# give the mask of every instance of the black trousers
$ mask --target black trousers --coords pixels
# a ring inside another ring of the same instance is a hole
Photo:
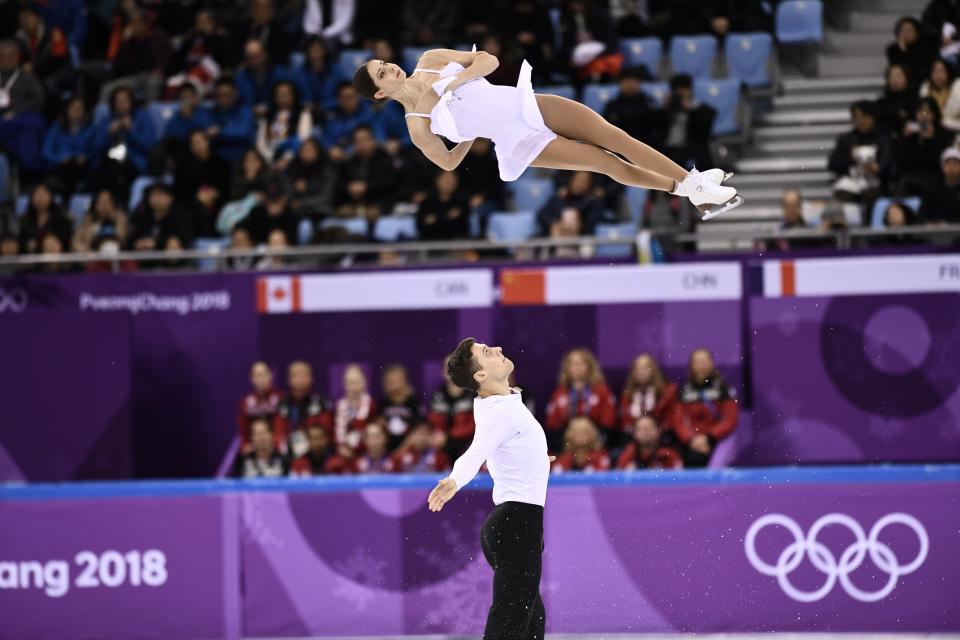
[[[484,555],[494,572],[493,598],[482,640],[543,640],[545,627],[545,610],[539,590],[542,569],[543,535],[543,507],[519,502],[505,502],[495,507],[486,520],[481,530],[481,544]]]

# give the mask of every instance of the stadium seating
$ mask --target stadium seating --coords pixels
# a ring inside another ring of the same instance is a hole
[[[418,235],[416,220],[413,216],[386,216],[378,219],[374,227],[373,237],[377,240],[383,242],[393,242],[416,239]]]
[[[366,218],[354,217],[352,218],[329,218],[323,221],[320,226],[324,229],[332,227],[339,227],[344,229],[351,235],[366,237],[370,228]]]
[[[155,133],[158,139],[162,137],[167,124],[176,112],[178,108],[178,102],[157,102],[151,104],[147,107]]]
[[[536,234],[537,228],[536,213],[532,211],[516,211],[514,212],[496,212],[490,215],[488,226],[488,236],[491,241],[521,241],[528,240]]]
[[[309,244],[313,237],[314,231],[314,225],[312,220],[308,218],[304,218],[299,223],[297,227],[297,240],[299,245]]]
[[[79,193],[73,195],[70,200],[68,206],[68,213],[73,219],[75,229],[78,226],[89,209],[93,198],[92,194],[83,194]]]
[[[195,250],[206,251],[216,254],[229,246],[229,238],[215,238],[197,238],[195,241]],[[216,271],[216,260],[212,258],[206,258],[197,260],[198,267],[200,271]]]
[[[633,67],[642,66],[646,68],[652,78],[657,76],[662,55],[662,44],[659,38],[651,37],[643,38],[624,39],[620,41],[620,50],[624,57],[624,67]]]
[[[777,6],[775,16],[775,31],[778,41],[784,43],[818,43],[822,41],[823,4],[818,0],[786,0]]]
[[[898,202],[909,207],[915,212],[919,210],[921,203],[921,197],[916,197],[896,198],[891,198],[883,197],[876,200],[871,211],[871,228],[880,229],[885,228],[884,221],[884,216],[887,209],[893,203]]]
[[[647,95],[655,104],[661,107],[665,105],[670,89],[669,85],[664,82],[649,82],[641,84],[641,91]]]
[[[740,94],[740,83],[737,79],[697,79],[694,84],[694,99],[714,107],[717,112],[712,131],[716,135],[730,135],[738,133],[740,128],[737,118],[737,111]]]
[[[553,194],[554,190],[554,186],[551,180],[534,178],[525,178],[515,181],[511,187],[513,195],[515,208],[519,210],[530,211],[537,211],[546,203]]]
[[[367,50],[357,49],[345,49],[340,52],[338,63],[341,69],[348,78],[352,78],[357,68],[372,56],[371,52]]]
[[[724,47],[724,53],[729,77],[736,79],[750,88],[768,86],[771,82],[768,70],[768,66],[772,51],[772,37],[766,33],[739,33],[728,35]]]
[[[547,94],[561,96],[572,100],[576,100],[576,93],[574,88],[569,85],[555,85],[553,86],[536,87],[536,92],[542,94]]]
[[[15,202],[15,213],[17,216],[21,216],[26,213],[28,207],[29,201],[29,195],[25,193],[17,195]]]
[[[401,55],[401,67],[409,74],[415,69],[419,59],[423,54],[423,53],[434,47],[403,47]]]
[[[632,223],[638,227],[640,226],[649,195],[649,190],[637,187],[625,187],[625,195],[629,219]]]
[[[615,84],[591,84],[586,87],[583,96],[583,103],[598,113],[602,114],[607,103],[612,99],[618,95],[618,86]]]
[[[685,73],[694,78],[706,78],[711,76],[713,65],[717,50],[717,41],[712,35],[697,35],[693,36],[677,36],[672,39],[670,45],[670,57],[673,74]]]
[[[612,224],[597,224],[594,235],[599,238],[622,238],[626,239],[631,238],[636,234],[637,228],[636,224],[632,222]],[[633,248],[632,244],[616,245],[597,245],[595,253],[596,257],[612,258],[619,257],[630,257],[633,253]]]
[[[5,154],[0,154],[0,202],[7,202],[10,198],[10,164]]]

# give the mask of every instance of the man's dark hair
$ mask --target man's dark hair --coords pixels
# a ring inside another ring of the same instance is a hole
[[[853,115],[855,111],[859,111],[863,114],[877,119],[878,115],[878,107],[876,102],[872,100],[861,100],[853,103],[850,108],[851,115]]]
[[[386,102],[387,98],[377,99],[375,95],[378,89],[367,69],[368,60],[358,67],[354,73],[352,85],[361,96],[377,103],[381,103]],[[340,89],[343,85],[337,89],[337,95],[339,95]]]
[[[688,89],[693,87],[693,82],[691,76],[688,74],[683,73],[672,76],[670,80],[670,87],[671,91],[675,91],[679,89]]]
[[[447,365],[447,373],[452,382],[460,387],[478,393],[479,385],[473,375],[480,369],[471,349],[477,340],[471,337],[461,341],[449,357]]]

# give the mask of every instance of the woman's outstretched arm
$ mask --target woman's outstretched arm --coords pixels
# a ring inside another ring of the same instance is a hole
[[[413,144],[422,151],[428,159],[442,169],[452,171],[459,165],[473,144],[473,140],[466,141],[458,144],[451,150],[447,149],[441,138],[432,133],[429,128],[429,120],[421,118],[408,118],[408,128]]]

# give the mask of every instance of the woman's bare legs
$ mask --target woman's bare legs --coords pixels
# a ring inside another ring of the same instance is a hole
[[[611,124],[590,108],[577,102],[562,97],[545,94],[537,94],[537,103],[546,126],[559,135],[569,139],[586,142],[592,145],[618,153],[640,168],[666,177],[679,183],[687,177],[688,171],[651,147],[633,138],[619,128]],[[663,191],[672,191],[674,187],[672,183]]]
[[[533,167],[569,170],[583,170],[604,174],[625,185],[659,190],[668,192],[673,190],[675,183],[673,179],[629,163],[593,144],[578,142],[559,136],[550,142],[532,163]]]

